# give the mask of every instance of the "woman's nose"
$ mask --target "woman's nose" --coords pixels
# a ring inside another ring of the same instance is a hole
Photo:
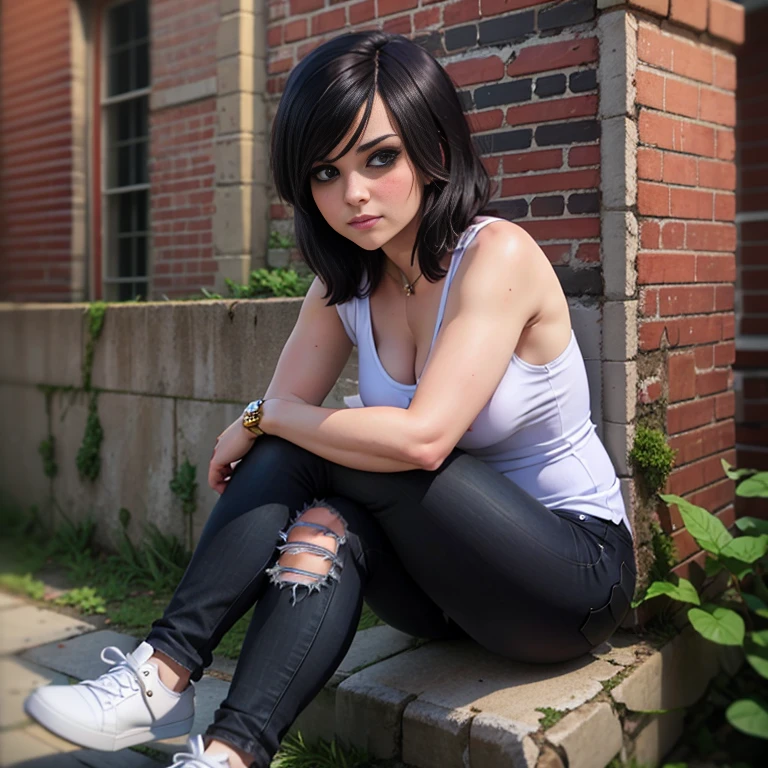
[[[354,173],[350,175],[345,187],[345,202],[352,205],[358,204],[361,201],[367,200],[369,197],[365,181],[361,175]]]

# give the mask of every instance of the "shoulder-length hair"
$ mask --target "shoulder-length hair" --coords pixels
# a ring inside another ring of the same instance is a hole
[[[490,180],[472,142],[469,128],[454,86],[447,73],[429,53],[404,36],[375,30],[342,34],[313,49],[290,73],[272,125],[270,168],[279,197],[293,206],[296,244],[307,265],[328,287],[329,305],[372,294],[384,274],[385,255],[382,249],[365,250],[335,231],[327,223],[314,202],[310,185],[310,171],[314,163],[327,157],[350,130],[361,107],[365,105],[364,115],[355,133],[336,160],[351,149],[365,130],[377,91],[382,99],[400,134],[410,159],[432,182],[424,188],[420,222],[410,262],[418,251],[419,266],[427,280],[435,282],[447,273],[438,260],[447,251],[452,250],[474,217],[487,206],[490,195]]]

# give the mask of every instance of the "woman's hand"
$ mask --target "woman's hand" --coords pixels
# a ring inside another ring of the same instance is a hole
[[[218,436],[209,465],[208,482],[209,486],[222,495],[233,472],[232,464],[240,460],[252,447],[257,437],[242,426],[242,416],[238,418]]]

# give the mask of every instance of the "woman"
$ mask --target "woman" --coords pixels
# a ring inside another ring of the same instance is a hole
[[[375,31],[339,36],[316,49],[291,72],[272,131],[272,173],[280,196],[294,207],[298,248],[316,275],[266,394],[220,435],[209,466],[209,484],[221,494],[170,606],[138,649],[127,656],[108,648],[101,656],[116,665],[96,681],[42,688],[29,698],[26,710],[52,731],[86,746],[109,750],[190,731],[194,688],[222,635],[255,603],[255,611],[227,697],[206,734],[174,759],[176,768],[268,766],[290,724],[336,670],[353,638],[364,598],[381,619],[407,633],[431,639],[469,637],[490,650],[521,662],[558,662],[581,656],[610,636],[626,614],[635,584],[632,538],[614,469],[591,423],[586,373],[561,287],[545,255],[523,229],[500,218],[479,215],[488,204],[490,180],[473,146],[454,86],[435,60],[407,38]],[[320,408],[355,345],[359,353],[360,409]]]

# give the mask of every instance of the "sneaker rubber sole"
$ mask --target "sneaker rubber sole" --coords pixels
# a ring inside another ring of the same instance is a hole
[[[153,741],[189,735],[195,717],[173,723],[142,728],[134,728],[122,734],[106,734],[100,731],[88,728],[82,724],[72,722],[50,708],[38,697],[32,695],[25,702],[24,709],[27,714],[52,733],[77,745],[90,749],[112,752]]]

